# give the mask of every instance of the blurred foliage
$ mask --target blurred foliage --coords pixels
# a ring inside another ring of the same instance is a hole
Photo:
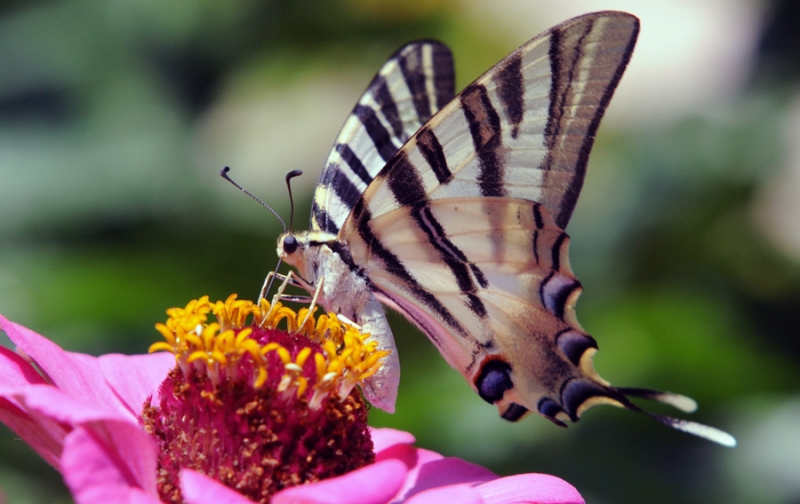
[[[412,38],[439,38],[450,44],[456,57],[460,88],[520,42],[469,14],[454,0],[430,2],[399,0],[244,0],[184,2],[69,0],[3,3],[0,9],[0,164],[5,188],[0,187],[0,205],[6,217],[0,225],[0,312],[75,351],[140,353],[157,337],[152,324],[165,319],[164,310],[205,294],[220,300],[232,292],[255,297],[265,274],[274,264],[274,241],[280,227],[244,202],[234,217],[229,204],[219,202],[196,168],[208,174],[220,169],[193,158],[198,122],[227,88],[317,78],[319,68],[374,71],[387,55]],[[600,132],[583,197],[570,228],[572,265],[586,289],[577,311],[584,326],[601,344],[595,365],[602,376],[616,384],[674,390],[695,397],[702,406],[695,419],[734,431],[747,455],[756,449],[744,438],[746,423],[799,393],[800,267],[767,241],[750,214],[754,195],[785,160],[780,131],[798,74],[797,5],[788,1],[772,2],[750,85],[726,106],[672,123]],[[767,496],[742,485],[733,469],[742,456],[662,427],[644,417],[611,408],[592,409],[581,422],[564,431],[536,417],[506,424],[450,369],[429,342],[400,317],[391,316],[404,370],[396,415],[372,411],[371,424],[411,430],[421,446],[483,464],[502,474],[525,471],[553,473],[573,483],[592,502],[797,502],[800,492]],[[0,486],[12,502],[69,502],[59,476],[3,427],[0,443]],[[306,219],[310,195],[300,195],[298,223]],[[266,223],[261,230],[240,224],[251,216]],[[312,139],[328,145],[334,138]]]

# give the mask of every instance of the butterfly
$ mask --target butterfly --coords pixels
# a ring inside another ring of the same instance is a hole
[[[391,350],[379,372],[364,383],[364,394],[373,405],[393,413],[401,371],[394,340],[381,303],[403,314],[433,342],[450,366],[459,371],[482,399],[497,406],[501,417],[513,422],[533,411],[563,427],[595,404],[608,404],[643,412],[629,397],[657,400],[690,413],[697,405],[686,396],[644,389],[613,387],[595,372],[592,361],[598,344],[578,323],[574,308],[582,286],[569,267],[567,227],[583,184],[588,159],[600,121],[631,57],[639,30],[638,18],[623,12],[605,11],[580,16],[553,27],[524,44],[456,95],[452,54],[443,43],[425,40],[406,44],[386,61],[350,113],[329,155],[314,194],[309,232],[287,231],[278,238],[278,255],[295,268],[289,282],[310,291],[315,302],[355,323],[384,349]],[[730,446],[736,442],[728,433],[694,422],[646,413],[666,425]]]

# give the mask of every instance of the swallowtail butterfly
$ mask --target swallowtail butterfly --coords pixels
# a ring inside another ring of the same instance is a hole
[[[392,350],[379,373],[368,380],[363,390],[370,403],[392,413],[399,383],[399,359],[381,302],[403,314],[430,338],[450,365],[459,370],[482,399],[497,406],[502,417],[514,422],[532,410],[563,427],[596,404],[610,404],[641,412],[628,396],[657,400],[687,411],[695,410],[695,401],[680,395],[641,389],[614,388],[594,371],[592,360],[598,344],[579,324],[573,310],[582,287],[570,268],[567,252],[569,237],[565,232],[583,183],[588,159],[600,121],[631,56],[639,30],[638,18],[626,13],[609,11],[582,15],[550,29],[524,44],[455,96],[453,61],[448,47],[436,41],[418,41],[400,48],[380,69],[346,121],[330,153],[314,195],[310,232],[285,232],[278,240],[278,256],[296,268],[292,283],[308,290],[323,307],[355,322],[383,348]],[[729,434],[697,423],[647,413],[664,424],[731,446],[736,442]]]

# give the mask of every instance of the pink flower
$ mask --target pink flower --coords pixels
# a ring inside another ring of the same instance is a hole
[[[65,351],[45,338],[0,316],[0,326],[17,346],[17,354],[0,346],[0,419],[61,473],[77,504],[119,502],[142,503],[161,503],[157,486],[161,445],[142,427],[142,407],[149,398],[155,404],[160,396],[160,385],[175,366],[175,356],[165,353],[129,356],[111,354],[97,357]],[[506,502],[583,503],[583,499],[571,485],[553,476],[528,474],[500,478],[482,467],[411,446],[415,439],[410,434],[390,429],[371,429],[376,462],[337,477],[284,489],[273,496],[272,503],[373,503],[404,502],[420,504],[429,502],[496,503]],[[209,477],[189,469],[182,469],[179,476],[182,497],[188,503],[251,503],[249,499]]]
[[[411,446],[415,439],[411,434],[393,429],[372,429],[377,462],[346,475],[313,484],[286,489],[274,496],[272,504],[306,503],[347,504],[377,504],[381,503],[436,504],[454,502],[466,504],[524,503],[559,504],[577,504],[585,502],[572,485],[554,476],[539,474],[523,474],[501,478],[483,467],[455,458],[446,457],[431,451]]]

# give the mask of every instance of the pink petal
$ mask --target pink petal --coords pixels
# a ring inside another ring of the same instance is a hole
[[[376,454],[381,452],[394,445],[403,444],[411,445],[416,441],[414,436],[410,433],[390,428],[373,428],[369,428],[374,447],[374,451]]]
[[[0,389],[2,389],[5,400],[9,402],[19,410],[25,410],[24,406],[14,397],[18,388],[23,388],[31,384],[42,384],[46,383],[44,379],[34,368],[29,362],[25,360],[19,355],[5,347],[0,346]]]
[[[60,461],[63,445],[63,440],[67,433],[66,429],[60,425],[48,419],[35,418],[29,414],[25,410],[15,398],[13,401],[0,397],[0,421],[7,426],[18,436],[29,445],[50,464],[56,469],[60,471]],[[0,390],[0,396],[5,395]]]
[[[385,504],[397,493],[404,481],[407,471],[405,464],[396,460],[387,460],[366,466],[342,476],[311,484],[298,486],[286,489],[274,495],[271,504]]]
[[[156,492],[156,448],[149,436],[134,425],[126,422],[97,422],[91,426],[76,428],[66,437],[61,461],[64,478],[77,504],[102,504],[119,502],[156,504],[160,502]]]
[[[466,483],[472,484],[483,483],[497,479],[497,475],[484,467],[456,458],[446,458],[439,460],[431,461],[412,471],[412,475],[416,471],[416,489],[427,488],[432,488],[438,486]]]
[[[481,495],[487,504],[514,503],[562,504],[585,504],[584,500],[576,489],[565,481],[554,476],[543,474],[522,474],[505,477],[476,486],[475,488]]]
[[[223,485],[215,480],[195,471],[185,469],[180,471],[180,478],[182,495],[187,504],[205,504],[209,503],[220,504],[253,504],[253,502],[237,492]]]
[[[393,459],[401,461],[406,465],[409,470],[420,466],[431,461],[443,459],[443,455],[424,449],[420,449],[410,445],[401,444],[389,447],[376,454],[376,462]]]
[[[100,408],[91,403],[78,400],[49,385],[31,385],[26,388],[24,394],[20,395],[26,408],[31,414],[36,413],[66,425],[75,426],[90,422],[105,420],[112,420],[136,425],[136,420],[130,418],[129,414],[123,414],[118,411]]]
[[[407,504],[444,504],[448,503],[469,504],[483,504],[484,502],[479,493],[468,485],[452,485],[428,490],[420,493],[405,502]]]
[[[175,357],[171,354],[163,352],[157,354],[128,356],[119,354],[107,354],[99,357],[100,368],[108,384],[121,401],[134,416],[140,417],[145,400],[151,397],[159,397],[159,387],[171,369],[175,367]]]
[[[402,489],[394,502],[401,502],[429,489],[445,486],[463,484],[473,485],[497,479],[497,475],[485,468],[456,458],[445,458],[436,453],[421,449],[416,449],[416,463],[410,470]],[[399,452],[398,446],[383,453]],[[401,456],[401,460],[408,461],[407,456]]]
[[[49,463],[60,470],[60,459],[62,454],[64,438],[73,427],[94,422],[110,420],[135,425],[128,418],[114,411],[105,410],[74,399],[49,385],[29,385],[22,387],[0,387],[0,420],[7,425]]]
[[[0,384],[11,386],[15,385],[40,384],[46,383],[39,373],[34,369],[32,365],[10,349],[0,346]]]
[[[9,321],[0,315],[0,325],[14,343],[37,364],[53,384],[66,393],[74,397],[94,404],[104,409],[123,411],[128,415],[130,414],[107,385],[102,374],[97,358],[83,354],[66,352],[57,345],[31,330]]]

